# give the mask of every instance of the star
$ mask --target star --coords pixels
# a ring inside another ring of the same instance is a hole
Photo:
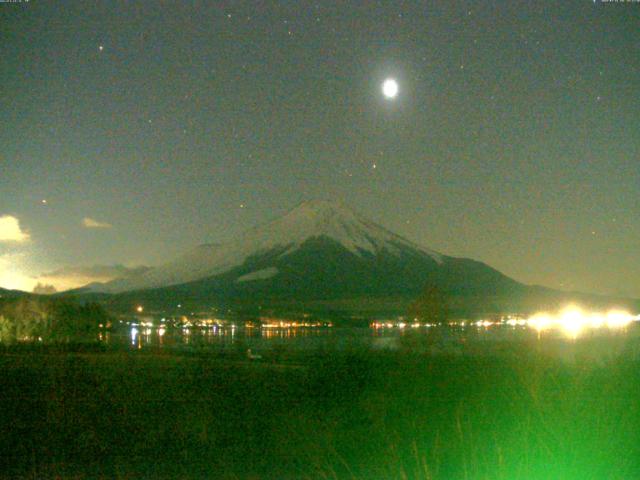
[[[103,45],[99,45],[98,48],[98,49],[101,53],[104,49],[104,46]]]

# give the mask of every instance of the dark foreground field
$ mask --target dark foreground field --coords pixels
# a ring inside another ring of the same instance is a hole
[[[0,457],[2,478],[64,478],[307,479],[524,479],[640,479],[640,362],[629,357],[594,365],[585,361],[567,365],[525,350],[491,357],[428,357],[399,352],[391,353],[353,352],[317,355],[278,364],[269,361],[251,363],[204,354],[179,355],[148,352],[57,353],[53,352],[6,352],[0,356]]]

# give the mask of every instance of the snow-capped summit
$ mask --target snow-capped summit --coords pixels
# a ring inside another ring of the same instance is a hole
[[[385,249],[390,253],[397,253],[400,247],[407,247],[418,249],[431,256],[437,261],[441,263],[441,255],[433,251],[416,245],[370,221],[338,203],[324,200],[313,200],[302,203],[281,217],[266,225],[252,229],[245,233],[243,241],[252,251],[269,250],[277,247],[288,246],[288,251],[293,250],[310,238],[327,237],[337,242],[354,254],[359,255],[365,252],[375,254]]]
[[[194,310],[218,307],[236,312],[308,312],[350,312],[359,316],[377,314],[443,315],[445,309],[452,315],[465,316],[498,312],[538,310],[551,307],[565,301],[568,295],[543,288],[523,285],[485,264],[474,260],[443,255],[412,243],[337,203],[317,200],[302,203],[282,216],[266,224],[250,229],[228,243],[200,245],[175,260],[132,276],[85,288],[76,293],[83,295],[96,292],[115,293],[104,297],[113,308],[130,311],[132,305],[143,304],[150,309],[170,311],[181,305]]]
[[[117,292],[168,286],[190,282],[218,275],[240,266],[250,259],[277,252],[277,257],[283,257],[294,252],[311,239],[327,239],[336,243],[358,258],[364,255],[374,256],[382,253],[396,256],[407,250],[419,252],[439,264],[443,262],[443,256],[429,249],[417,245],[362,217],[353,211],[337,203],[324,200],[314,200],[302,203],[282,216],[264,225],[250,229],[231,242],[223,244],[205,244],[197,247],[176,260],[152,269],[139,276],[112,281],[102,286],[101,290],[107,292]]]

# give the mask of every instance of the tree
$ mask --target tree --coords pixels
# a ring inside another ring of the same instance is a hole
[[[8,318],[0,314],[0,343],[13,343],[16,338],[16,327],[15,322]]]
[[[0,305],[0,341],[7,343],[14,341],[37,341],[58,342],[83,341],[94,337],[100,325],[110,325],[110,318],[106,311],[98,304],[79,305],[66,301],[29,297],[9,301]]]

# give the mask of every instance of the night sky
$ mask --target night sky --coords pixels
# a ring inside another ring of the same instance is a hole
[[[29,289],[42,278],[60,288],[92,276],[92,266],[153,265],[166,261],[198,244],[228,240],[245,229],[278,216],[307,198],[335,199],[413,241],[447,254],[480,259],[520,281],[567,289],[640,296],[640,4],[593,1],[417,2],[87,2],[30,0],[0,6],[0,286]],[[393,100],[382,96],[381,85],[388,76],[397,80],[400,92]]]

